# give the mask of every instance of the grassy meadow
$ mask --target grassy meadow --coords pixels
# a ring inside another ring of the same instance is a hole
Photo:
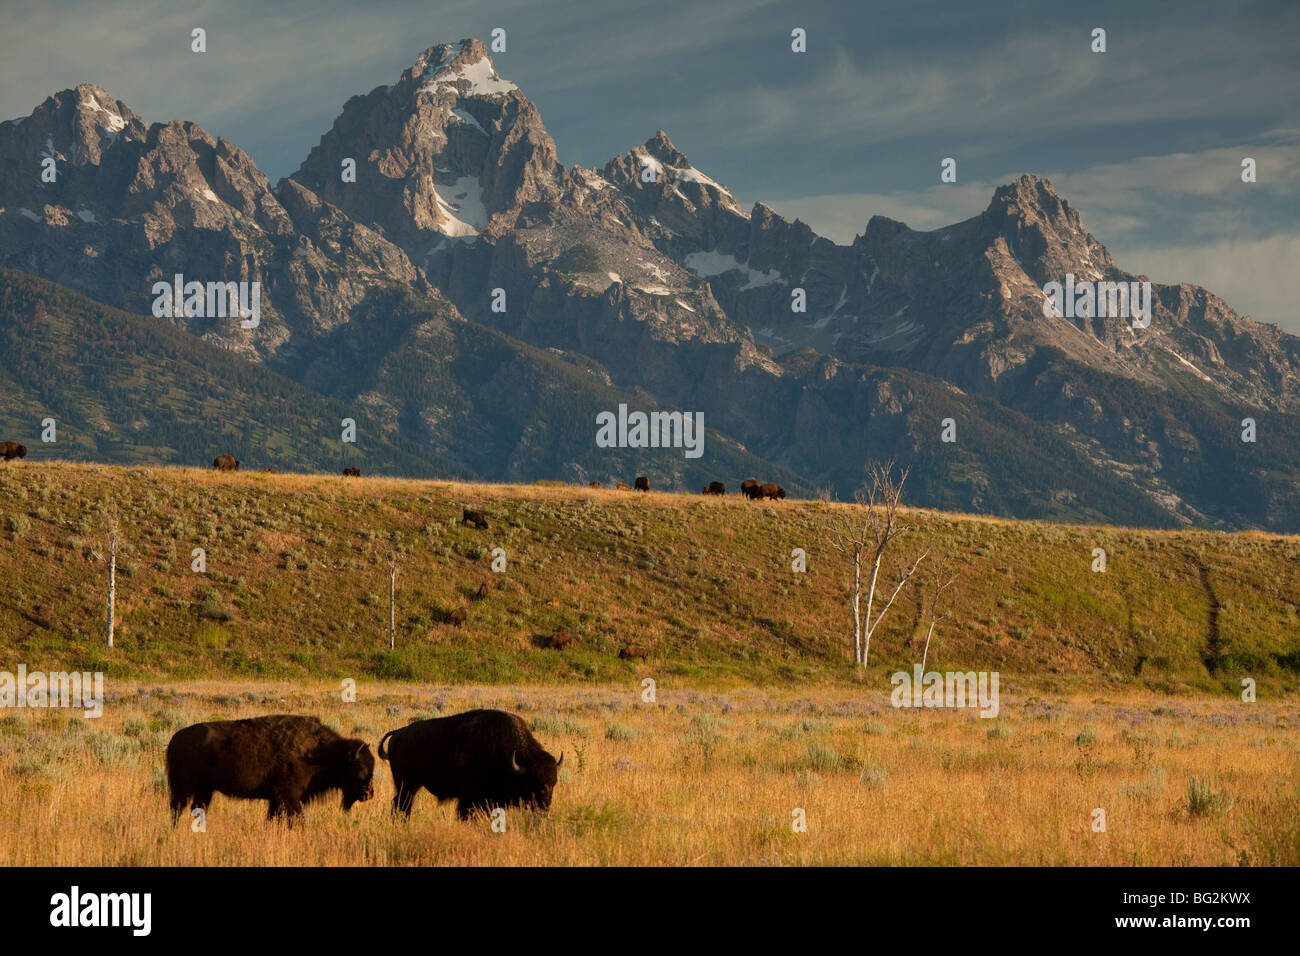
[[[1065,526],[920,511],[885,571],[925,549],[919,587],[905,590],[872,642],[870,667],[851,665],[847,562],[831,548],[826,523],[854,506],[805,501],[766,502],[543,485],[521,486],[23,462],[0,465],[0,670],[91,670],[105,673],[104,716],[87,720],[74,710],[0,709],[0,865],[687,864],[1300,865],[1300,704],[1300,539],[1286,536]],[[505,834],[420,794],[410,823],[390,820],[391,774],[378,762],[375,799],[343,815],[334,796],[311,806],[297,828],[265,822],[265,804],[216,797],[202,834],[169,820],[162,757],[172,732],[195,721],[287,712],[313,714],[374,746],[389,728],[474,707],[497,707],[524,715],[545,747],[567,755],[550,814],[509,811]],[[928,653],[927,669],[1000,672],[1000,715],[984,720],[972,709],[894,709],[888,675],[919,661],[927,624],[923,596],[940,557],[957,579]],[[115,647],[103,643],[108,528],[119,534]],[[388,567],[397,566],[395,650],[388,650]],[[463,507],[486,511],[488,530],[461,524]],[[574,635],[564,651],[545,646],[557,629]],[[644,661],[618,658],[628,643],[649,649]],[[807,573],[791,570],[792,549],[806,549]],[[1242,679],[1257,681],[1258,701],[1241,700]],[[1094,548],[1106,549],[1107,571],[1093,573]],[[205,549],[206,572],[192,570],[193,548]],[[491,570],[494,548],[505,550],[505,573]],[[357,702],[342,700],[343,681],[356,681]],[[656,701],[642,700],[644,679],[654,679]],[[802,809],[807,832],[791,827]]]
[[[0,718],[0,865],[765,865],[769,864],[1300,865],[1300,709],[1294,705],[1175,700],[1147,694],[1100,698],[1004,695],[1000,717],[985,720],[968,711],[891,708],[885,695],[819,689],[805,692],[658,690],[656,703],[643,702],[637,684],[596,688],[363,685],[350,705],[329,685],[201,682],[125,690],[96,721],[61,712],[15,711]],[[343,814],[336,795],[311,805],[295,828],[265,821],[265,803],[215,797],[203,833],[170,821],[162,761],[171,732],[194,721],[287,711],[317,714],[341,732],[371,741],[413,718],[496,706],[523,714],[543,744],[566,759],[549,814],[508,810],[505,833],[493,832],[485,817],[459,823],[453,807],[420,793],[410,822],[390,818],[391,778],[385,762],[377,763],[375,797]],[[1093,812],[1104,809],[1106,832],[1093,832]],[[805,811],[806,833],[792,828],[796,808]]]

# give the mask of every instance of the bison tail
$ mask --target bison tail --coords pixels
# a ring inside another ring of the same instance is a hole
[[[396,733],[396,730],[386,733],[381,739],[378,746],[378,756],[382,759],[386,761],[388,760],[388,753],[385,747],[385,743],[389,737]]]

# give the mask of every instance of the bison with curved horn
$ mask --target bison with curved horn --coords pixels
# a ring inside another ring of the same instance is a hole
[[[390,762],[394,783],[393,813],[401,812],[409,818],[416,793],[425,788],[441,802],[456,798],[458,818],[465,820],[477,809],[488,813],[501,806],[525,806],[545,811],[549,808],[564,754],[557,760],[541,746],[520,717],[499,710],[479,709],[447,717],[422,720],[386,734],[379,743],[379,757]]]

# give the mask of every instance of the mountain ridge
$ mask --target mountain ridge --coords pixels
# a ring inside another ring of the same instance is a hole
[[[1300,506],[1285,501],[1300,467],[1286,449],[1300,433],[1300,339],[1238,315],[1206,289],[1152,283],[1152,322],[1140,335],[1122,318],[1071,319],[1044,315],[1042,285],[1070,273],[1091,281],[1145,281],[1121,269],[1050,182],[1029,173],[997,189],[983,214],[924,233],[877,215],[849,245],[838,245],[756,201],[747,212],[723,184],[695,167],[662,129],[597,170],[561,165],[535,105],[497,70],[481,41],[429,46],[394,83],[351,98],[297,171],[272,187],[244,152],[187,122],[147,125],[106,91],[86,84],[50,97],[24,121],[0,124],[0,165],[14,169],[34,149],[52,152],[68,173],[59,185],[28,181],[0,184],[0,262],[87,291],[100,301],[144,312],[146,282],[176,271],[263,283],[264,328],[249,334],[231,323],[171,318],[188,331],[316,388],[339,389],[349,366],[384,368],[361,328],[380,330],[378,309],[407,288],[450,328],[489,328],[518,343],[564,356],[662,407],[701,410],[711,427],[811,486],[851,493],[869,459],[891,457],[925,463],[914,485],[924,500],[1023,516],[1281,528],[1300,526]],[[409,405],[395,385],[379,383],[370,400],[394,426],[429,438],[419,418],[444,403],[424,389],[425,413]],[[1228,425],[1248,416],[1265,421],[1257,448],[1233,446]],[[1033,457],[1049,446],[1065,473],[1053,478]],[[959,425],[956,447],[942,447],[939,426],[948,418]],[[589,471],[575,432],[571,474]],[[1029,429],[1035,447],[1016,448],[1011,436]],[[806,297],[806,312],[790,309],[797,289]],[[356,182],[341,173],[346,159],[356,161]],[[499,404],[495,414],[518,417],[523,409]],[[476,348],[454,334],[446,348]]]

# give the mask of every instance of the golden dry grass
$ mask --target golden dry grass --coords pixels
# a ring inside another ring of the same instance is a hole
[[[1135,693],[1110,698],[1038,698],[1003,686],[1000,717],[982,720],[969,710],[894,710],[885,695],[836,686],[777,691],[739,690],[720,693],[678,689],[661,681],[656,704],[643,703],[637,683],[589,688],[362,684],[357,704],[342,703],[336,684],[204,682],[122,688],[99,720],[83,720],[64,711],[8,710],[0,720],[0,865],[732,865],[775,864],[1289,865],[1300,864],[1300,827],[1294,810],[1300,787],[1300,712],[1293,702],[1198,701]],[[215,798],[204,834],[170,824],[162,768],[170,733],[193,721],[281,712],[315,713],[344,733],[376,742],[383,732],[419,717],[453,713],[476,706],[496,706],[525,715],[546,747],[567,753],[554,806],[547,816],[511,810],[505,833],[493,833],[485,819],[457,823],[453,808],[421,792],[410,823],[390,819],[391,778],[383,762],[378,763],[375,799],[343,815],[335,796],[312,806],[295,829],[265,822],[265,803]],[[807,833],[792,832],[794,809],[806,811]],[[1106,833],[1092,832],[1093,809],[1106,812]]]

